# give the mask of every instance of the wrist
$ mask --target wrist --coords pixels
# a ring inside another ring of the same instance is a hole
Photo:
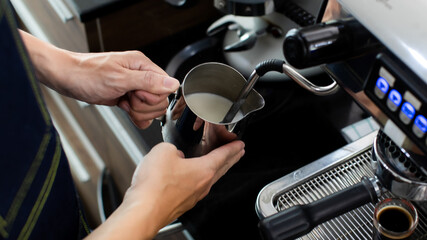
[[[164,215],[159,207],[159,203],[155,197],[147,197],[147,194],[142,194],[132,191],[132,185],[126,193],[122,203],[120,206],[120,211],[129,219],[133,219],[134,227],[139,229],[134,229],[138,234],[138,236],[144,236],[150,239],[154,238],[162,227],[167,224],[164,219]],[[150,192],[150,195],[152,196],[153,192]]]
[[[162,226],[161,225],[158,218],[159,214],[155,207],[157,205],[150,199],[144,198],[138,199],[134,199],[127,194],[121,205],[108,217],[106,221],[102,224],[89,235],[88,239],[130,239],[128,240],[139,239],[150,240],[154,238]]]
[[[154,206],[154,204],[148,205],[141,203],[136,202],[129,204],[123,203],[117,210],[116,219],[112,219],[116,224],[114,225],[119,225],[123,224],[121,233],[120,234],[121,239],[153,239],[156,235],[159,229],[156,218],[156,214],[152,207]]]

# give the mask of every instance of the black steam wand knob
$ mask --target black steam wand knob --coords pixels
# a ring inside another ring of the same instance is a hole
[[[261,220],[259,223],[259,229],[263,239],[270,240],[277,240],[294,239],[308,233],[316,226],[333,218],[370,202],[375,203],[378,201],[378,197],[381,194],[378,180],[376,178],[370,179],[364,177],[361,182],[357,184],[335,193],[317,201],[304,205],[297,205],[283,211]]]
[[[286,35],[283,47],[283,51],[286,61],[295,68],[301,69],[347,59],[379,48],[381,43],[364,27],[359,22],[352,18],[344,19],[334,20],[297,29],[291,29]]]

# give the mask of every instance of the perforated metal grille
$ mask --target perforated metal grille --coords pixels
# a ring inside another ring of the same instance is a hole
[[[331,194],[360,182],[363,176],[373,177],[373,172],[370,163],[371,151],[365,151],[346,162],[320,175],[314,177],[302,184],[279,196],[275,206],[278,211],[282,211],[295,205],[303,204],[307,204],[323,198]],[[299,239],[372,239],[372,218],[374,209],[374,205],[370,203],[365,205],[340,216],[324,223],[318,226],[308,234]],[[421,213],[419,213],[420,218],[419,225],[412,237],[414,239],[423,239],[427,238],[426,217]],[[392,193],[385,193],[381,198],[392,197]]]

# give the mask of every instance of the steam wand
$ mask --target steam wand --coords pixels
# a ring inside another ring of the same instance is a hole
[[[238,96],[223,119],[221,123],[230,123],[238,112],[241,106],[245,101],[249,93],[252,89],[259,78],[268,72],[272,71],[276,71],[288,75],[292,79],[297,82],[300,86],[312,92],[317,95],[322,96],[330,95],[334,93],[339,89],[339,85],[334,81],[330,85],[326,86],[318,86],[312,83],[299,73],[293,68],[281,60],[275,59],[269,59],[271,60],[266,60],[258,64],[255,69],[251,74],[248,80],[241,90]]]

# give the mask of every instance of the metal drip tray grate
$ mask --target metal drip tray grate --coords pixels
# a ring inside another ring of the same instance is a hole
[[[316,176],[313,176],[303,183],[298,185],[276,197],[273,204],[277,211],[282,211],[295,205],[307,204],[325,197],[336,192],[360,182],[363,176],[371,177],[374,175],[370,164],[371,151],[369,149],[325,172]],[[374,205],[370,203],[356,209],[324,223],[318,226],[308,234],[299,239],[372,239],[372,218],[374,209]],[[427,238],[427,229],[425,217],[421,212],[419,213],[420,219],[419,224],[411,239],[420,239]],[[382,198],[392,197],[392,193],[385,193]]]

